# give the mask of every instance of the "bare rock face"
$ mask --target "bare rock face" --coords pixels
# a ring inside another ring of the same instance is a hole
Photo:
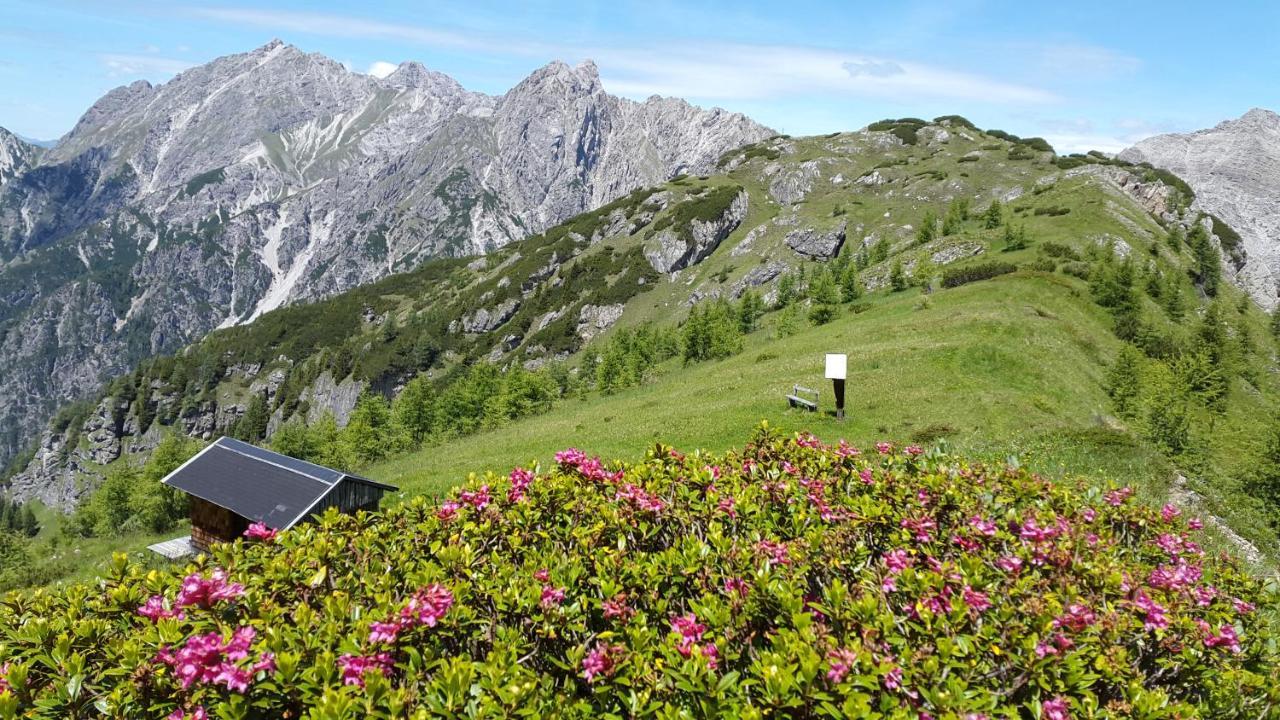
[[[1146,162],[1174,173],[1187,182],[1197,195],[1193,207],[1217,216],[1240,235],[1245,255],[1243,265],[1234,275],[1234,281],[1267,310],[1280,303],[1280,115],[1265,109],[1253,109],[1240,118],[1224,122],[1213,128],[1185,134],[1166,134],[1146,139],[1120,153],[1119,158],[1135,162]]]
[[[462,330],[467,333],[474,334],[481,334],[490,332],[500,326],[512,317],[520,306],[520,302],[514,298],[510,298],[491,308],[481,308],[466,316],[462,320]]]
[[[587,304],[583,306],[579,313],[579,319],[576,331],[584,342],[588,342],[597,335],[611,327],[621,318],[625,308],[625,304],[616,304],[600,306]]]
[[[792,204],[804,199],[812,188],[814,181],[820,178],[821,172],[817,161],[808,161],[787,170],[776,172],[769,185],[769,191],[772,197],[782,204]]]
[[[747,215],[749,194],[745,191],[738,193],[723,214],[709,221],[692,220],[686,237],[681,228],[666,229],[659,233],[646,247],[645,255],[654,269],[661,273],[671,273],[701,261],[713,252],[719,244],[735,230]]]
[[[791,266],[779,261],[771,261],[765,264],[755,267],[732,286],[731,296],[735,299],[739,298],[747,289],[760,286],[770,282],[789,270]]]
[[[425,258],[483,253],[678,174],[710,172],[720,154],[773,133],[742,115],[657,97],[637,103],[607,94],[594,64],[550,63],[499,97],[469,91],[447,76],[408,62],[383,80],[348,70],[332,59],[275,41],[250,52],[223,57],[155,86],[141,81],[106,93],[53,149],[37,148],[0,129],[0,345],[0,426],[20,429],[0,439],[0,466],[25,446],[57,405],[93,392],[103,378],[122,373],[144,356],[171,351],[217,328],[243,323],[291,302],[320,299],[416,266]],[[20,273],[58,267],[53,277],[24,282]]]
[[[820,231],[812,227],[807,227],[789,231],[785,238],[785,243],[798,254],[819,260],[827,260],[835,257],[839,252],[845,240],[845,224],[843,220],[838,226],[826,231]]]

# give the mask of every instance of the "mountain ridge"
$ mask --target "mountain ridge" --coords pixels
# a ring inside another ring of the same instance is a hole
[[[633,102],[607,95],[593,64],[550,63],[500,97],[471,92],[446,76],[410,61],[383,80],[353,72],[322,55],[276,41],[190,69],[157,86],[143,80],[112,90],[91,106],[70,133],[0,188],[0,363],[14,381],[0,388],[0,462],[10,459],[58,404],[84,396],[143,357],[172,350],[216,327],[235,325],[292,302],[321,298],[414,266],[429,257],[483,253],[680,172],[707,170],[725,150],[773,133],[742,115],[666,101]]]

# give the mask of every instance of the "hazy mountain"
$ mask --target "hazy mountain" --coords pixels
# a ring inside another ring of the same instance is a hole
[[[547,64],[501,97],[468,91],[447,76],[408,62],[384,80],[352,72],[328,58],[275,41],[252,52],[218,59],[155,87],[143,80],[107,93],[53,149],[43,150],[0,134],[0,373],[0,462],[14,455],[60,402],[82,396],[145,356],[173,349],[216,327],[235,325],[296,300],[321,298],[414,266],[425,258],[487,252],[674,174],[707,171],[724,151],[772,133],[741,115],[656,97],[639,103],[607,95],[594,65]]]
[[[1245,257],[1233,278],[1267,309],[1274,308],[1280,300],[1280,115],[1266,109],[1253,109],[1238,119],[1223,122],[1213,128],[1184,134],[1167,134],[1149,138],[1122,152],[1119,158],[1136,162],[1146,162],[1173,172],[1190,184],[1196,194],[1196,206],[1219,217],[1239,234]]]

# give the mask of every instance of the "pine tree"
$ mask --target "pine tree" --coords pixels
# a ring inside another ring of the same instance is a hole
[[[931,292],[933,283],[937,275],[937,267],[928,256],[917,261],[912,274],[912,280],[914,284],[922,288],[924,293],[927,294]]]
[[[362,463],[367,464],[379,461],[400,447],[398,440],[398,429],[393,427],[392,416],[386,399],[379,393],[366,391],[361,396],[353,410],[347,426],[343,431],[343,437],[355,458]]]
[[[1106,390],[1118,415],[1128,418],[1133,417],[1138,409],[1138,401],[1142,391],[1142,354],[1133,344],[1125,344],[1118,355],[1115,362],[1109,370],[1106,377]]]
[[[430,379],[424,375],[419,375],[407,383],[405,387],[392,403],[392,411],[399,426],[403,428],[412,444],[420,445],[434,432],[436,425],[436,390]]]
[[[271,437],[270,447],[273,451],[296,458],[312,462],[320,463],[320,455],[313,435],[304,422],[300,419],[293,419],[281,425]]]
[[[1192,270],[1194,278],[1208,296],[1213,297],[1217,295],[1221,279],[1220,257],[1209,236],[1202,224],[1196,223],[1186,239],[1191,248],[1194,263]]]
[[[1169,247],[1177,254],[1181,253],[1183,246],[1186,241],[1186,235],[1183,229],[1180,225],[1173,225],[1168,232],[1166,236],[1166,241]]]
[[[859,276],[858,271],[856,267],[848,267],[841,277],[841,290],[842,300],[847,303],[858,300],[863,294],[863,288]]]
[[[969,219],[969,202],[967,198],[956,198],[951,201],[943,221],[942,235],[947,236],[952,235],[959,231],[964,223]]]
[[[995,229],[1000,227],[1003,222],[1003,209],[1000,200],[994,198],[982,216],[984,229]]]
[[[233,426],[230,434],[234,437],[245,442],[256,443],[265,437],[270,417],[265,398],[263,394],[256,394],[251,400],[245,412],[236,422]]]
[[[934,240],[937,236],[937,218],[935,214],[932,210],[927,210],[924,215],[919,226],[916,230],[915,240],[917,244],[924,244]]]
[[[1163,308],[1170,319],[1176,322],[1184,318],[1186,305],[1181,286],[1178,279],[1178,274],[1174,273],[1167,276],[1166,285],[1161,295]]]
[[[895,292],[904,290],[908,287],[901,259],[897,257],[891,267],[889,278],[890,288]]]
[[[747,289],[742,295],[738,306],[740,331],[744,334],[748,334],[757,329],[759,320],[765,312],[764,303],[759,293],[752,289]]]

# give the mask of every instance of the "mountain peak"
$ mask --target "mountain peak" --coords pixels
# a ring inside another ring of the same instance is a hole
[[[536,70],[509,92],[514,94],[539,93],[550,91],[579,96],[593,94],[603,91],[597,66],[592,60],[586,60],[573,67],[560,60],[555,60]]]

